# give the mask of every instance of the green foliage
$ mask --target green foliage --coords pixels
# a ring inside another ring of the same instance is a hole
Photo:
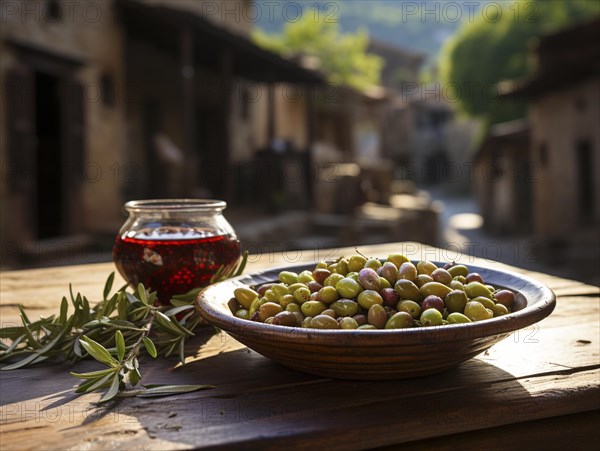
[[[299,55],[309,55],[319,59],[320,67],[327,75],[332,83],[348,85],[356,89],[362,90],[379,83],[383,61],[380,57],[367,53],[369,38],[366,30],[360,30],[355,33],[341,33],[337,22],[324,20],[308,9],[299,20],[295,22],[286,23],[281,34],[271,34],[258,29],[253,33],[253,40],[259,45],[288,57]]]
[[[79,294],[75,295],[69,285],[72,314],[67,298],[63,297],[59,314],[31,321],[20,306],[22,326],[0,327],[0,362],[15,361],[0,369],[4,371],[17,369],[50,359],[60,358],[74,362],[89,356],[109,368],[86,373],[70,373],[83,381],[75,392],[85,393],[108,388],[100,402],[104,402],[119,396],[163,396],[188,392],[213,387],[208,385],[146,386],[142,389],[127,390],[126,386],[136,386],[142,378],[139,368],[138,357],[143,349],[150,357],[155,358],[160,355],[164,357],[177,353],[182,364],[185,360],[184,348],[186,340],[194,335],[194,331],[201,321],[193,304],[201,288],[196,288],[185,294],[172,297],[171,306],[155,306],[156,292],[150,292],[141,284],[129,293],[126,285],[110,296],[115,274],[111,273],[106,281],[102,300],[92,307],[86,297]],[[238,268],[221,268],[211,281],[212,283],[241,274],[245,266],[248,255],[246,251]]]
[[[491,124],[525,116],[525,105],[514,101],[497,99],[498,85],[501,81],[522,79],[532,74],[534,68],[530,57],[532,45],[535,39],[569,25],[586,19],[600,13],[600,2],[581,0],[566,1],[523,0],[516,2],[499,3],[503,7],[497,16],[492,15],[494,9],[488,9],[490,14],[481,14],[471,23],[464,23],[460,30],[447,44],[443,49],[440,58],[441,79],[452,88],[454,96],[459,97],[461,109],[470,116],[477,116],[485,119]]]

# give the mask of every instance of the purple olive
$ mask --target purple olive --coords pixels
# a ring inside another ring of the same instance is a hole
[[[376,271],[370,268],[363,268],[359,273],[359,282],[362,287],[366,290],[370,290],[379,291],[381,284],[379,276]]]
[[[397,303],[399,298],[397,294],[393,288],[384,288],[379,292],[383,299],[383,304],[384,306],[395,307]]]
[[[468,283],[475,282],[484,283],[482,276],[477,273],[469,273],[466,277],[466,282]]]
[[[317,292],[324,287],[324,286],[316,281],[311,281],[309,282],[308,282],[307,286],[311,292],[312,293]]]
[[[314,270],[312,274],[315,281],[322,285],[323,285],[325,279],[331,275],[331,273],[328,269],[318,268]]]
[[[423,311],[428,310],[426,309],[434,308],[441,312],[443,312],[443,311],[445,307],[444,301],[439,297],[434,295],[428,295],[423,301],[421,305]]]

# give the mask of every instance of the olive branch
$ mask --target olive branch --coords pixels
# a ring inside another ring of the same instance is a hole
[[[108,277],[104,286],[101,301],[92,306],[87,297],[78,293],[74,296],[72,286],[69,284],[69,299],[63,296],[59,312],[46,318],[42,317],[32,322],[19,304],[21,326],[0,327],[0,362],[12,362],[0,369],[6,371],[27,367],[51,359],[61,359],[73,363],[90,357],[105,365],[105,369],[84,373],[69,373],[83,380],[76,390],[77,393],[87,393],[108,388],[99,402],[105,402],[117,397],[148,396],[163,396],[184,393],[214,387],[210,385],[142,385],[143,388],[135,388],[142,378],[138,358],[142,352],[153,358],[160,356],[166,358],[174,354],[178,355],[180,362],[185,363],[185,344],[202,321],[194,307],[194,301],[202,288],[195,288],[184,294],[173,296],[169,306],[155,306],[156,294],[140,284],[129,291],[126,284],[110,296],[114,281],[114,271]],[[220,268],[211,280],[211,284],[239,275],[243,272],[249,254],[245,252],[239,265]]]

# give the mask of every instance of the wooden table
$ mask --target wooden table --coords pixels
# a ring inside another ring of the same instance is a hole
[[[545,282],[558,296],[557,308],[549,318],[504,340],[486,353],[446,373],[416,379],[381,382],[363,382],[326,379],[289,370],[246,348],[225,334],[214,334],[211,328],[203,328],[189,345],[187,365],[177,367],[174,359],[142,362],[142,371],[145,383],[214,384],[216,389],[159,399],[125,399],[108,406],[95,406],[100,394],[76,395],[72,391],[79,381],[69,375],[68,370],[89,371],[101,366],[96,362],[80,362],[72,368],[59,364],[0,373],[0,446],[2,450],[41,449],[107,449],[274,448],[349,449],[387,446],[402,443],[409,449],[502,448],[572,449],[593,448],[600,442],[599,288],[573,281],[511,268]],[[1,275],[1,324],[17,322],[17,302],[26,305],[31,316],[55,312],[70,280],[81,293],[100,294],[105,277],[113,268],[112,263],[35,270],[6,272]],[[408,242],[360,248],[364,254],[384,257],[392,251],[403,251],[414,259],[447,260],[457,258],[453,253]],[[354,253],[353,248],[282,254],[266,254],[251,257],[250,271],[288,262],[307,261]],[[459,261],[502,267],[506,266],[462,256]]]

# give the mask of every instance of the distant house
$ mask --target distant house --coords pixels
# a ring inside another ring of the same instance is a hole
[[[2,98],[0,116],[0,155],[2,163],[0,215],[3,242],[19,247],[54,237],[115,232],[122,221],[121,207],[124,199],[192,195],[211,195],[230,199],[247,183],[231,170],[237,162],[248,159],[273,136],[274,112],[273,85],[288,82],[304,93],[323,83],[322,75],[256,46],[249,39],[251,22],[243,19],[242,12],[254,6],[250,0],[226,1],[133,0],[64,2],[48,0],[3,2],[0,36]],[[296,120],[308,123],[313,112],[303,102]],[[304,144],[313,139],[309,135],[302,137]]]
[[[552,241],[575,238],[588,231],[597,235],[600,217],[600,18],[541,38],[536,49],[537,69],[533,79],[515,85],[506,93],[506,97],[526,100],[529,105],[528,128],[514,129],[509,124],[499,125],[492,129],[478,155],[479,175],[484,174],[486,168],[495,161],[500,161],[499,176],[478,178],[478,191],[489,194],[480,197],[484,219],[492,229],[504,230],[506,226],[512,231],[523,227],[525,221],[530,221],[529,228],[545,240]],[[524,169],[512,171],[507,180],[503,167],[506,163],[508,167]],[[509,184],[514,195],[502,193]],[[512,219],[501,217],[511,213]],[[503,128],[509,130],[505,133],[500,132]]]

